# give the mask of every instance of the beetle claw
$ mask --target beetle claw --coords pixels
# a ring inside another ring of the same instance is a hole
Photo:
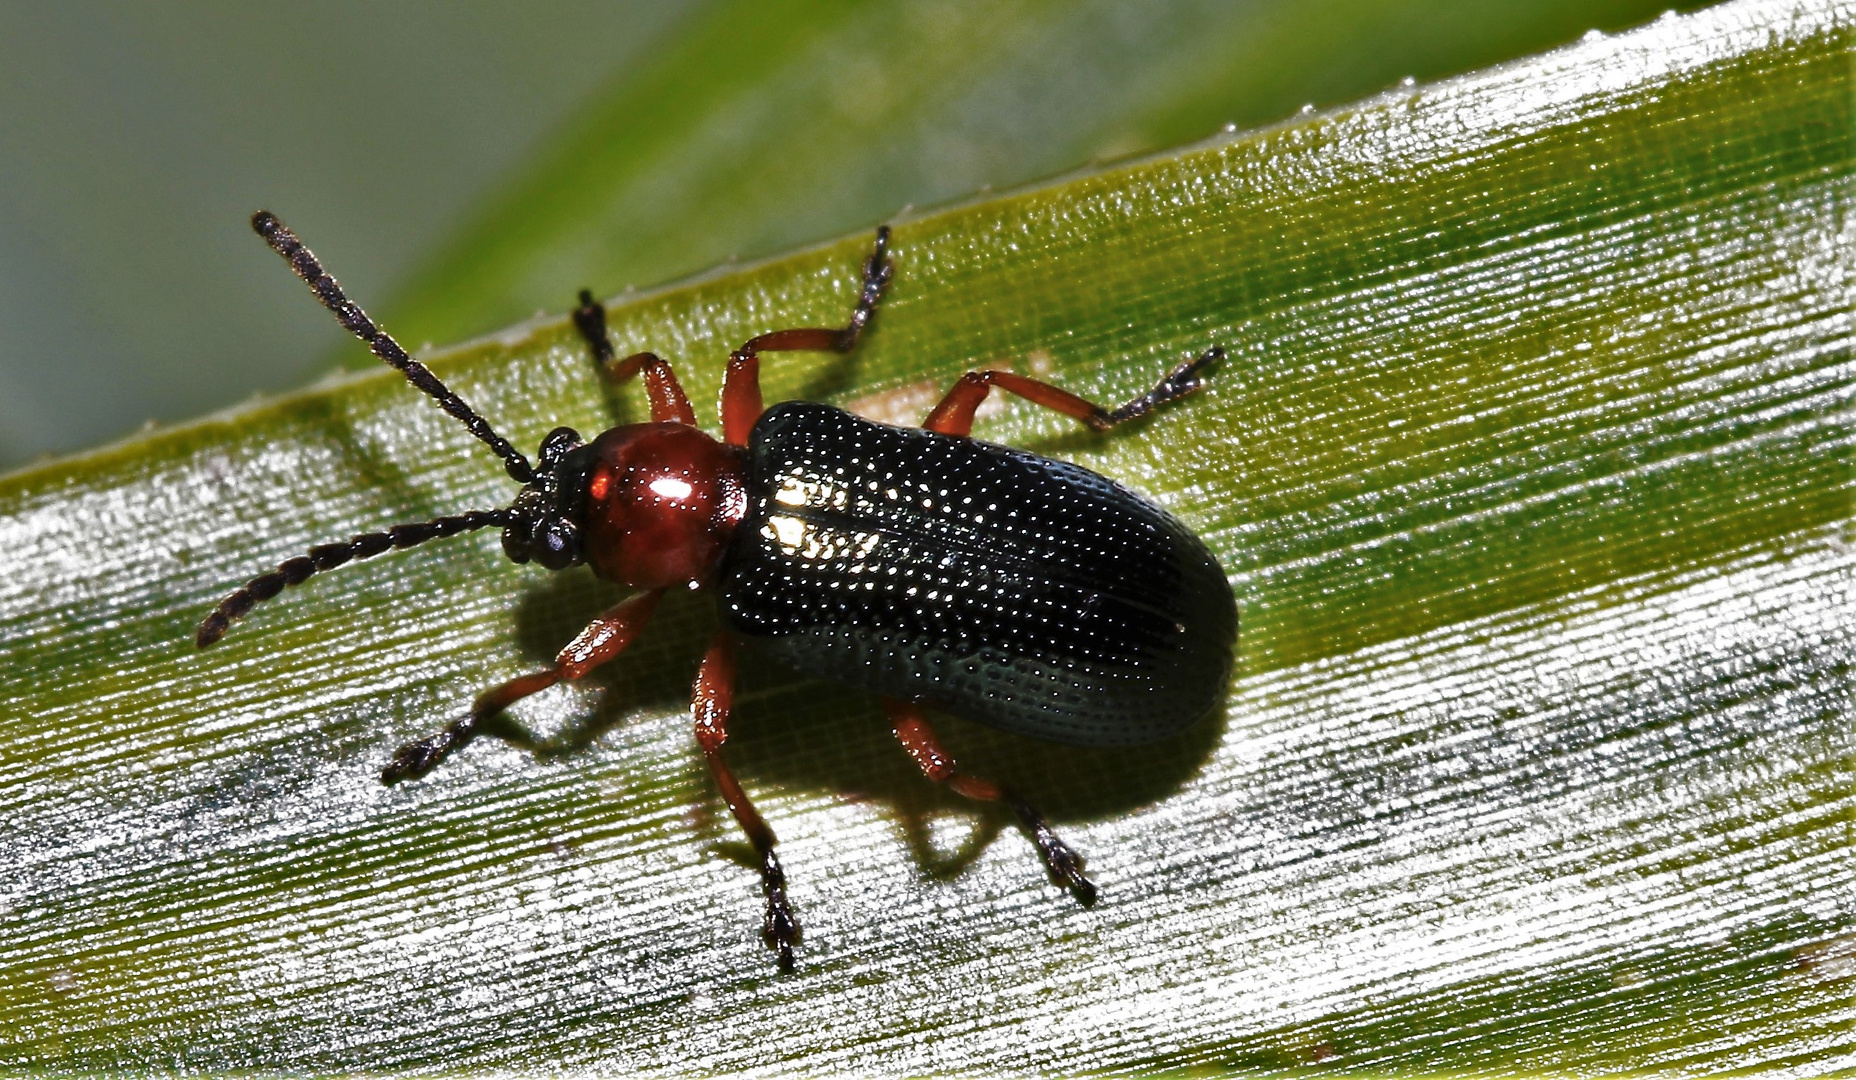
[[[1084,875],[1085,859],[1065,844],[1046,827],[1042,829],[1037,837],[1037,843],[1053,882],[1067,889],[1083,907],[1089,907],[1095,903],[1098,895],[1095,884]]]
[[[1155,390],[1156,404],[1168,402],[1195,392],[1203,387],[1205,376],[1210,368],[1215,367],[1224,360],[1226,353],[1221,347],[1213,347],[1197,357],[1184,362],[1171,371]]]
[[[389,763],[382,770],[380,776],[382,783],[390,785],[404,780],[421,778],[433,768],[444,755],[434,744],[436,737],[409,742],[398,749]]]
[[[474,734],[474,730],[463,722],[454,722],[438,733],[403,745],[395,753],[392,759],[380,774],[382,783],[390,785],[405,780],[422,778],[440,763],[453,751],[468,743]]]
[[[769,947],[776,951],[778,969],[785,974],[795,970],[794,948],[802,935],[796,919],[782,897],[777,904],[770,898],[763,933],[763,939]]]
[[[1015,794],[1006,791],[1003,796],[1019,817],[1021,823],[1035,845],[1053,883],[1065,888],[1085,907],[1093,906],[1097,898],[1097,887],[1083,874],[1087,861],[1057,836],[1037,810]]]
[[[793,947],[801,941],[802,931],[786,896],[784,873],[773,850],[769,848],[763,855],[763,888],[768,904],[762,932],[763,939],[768,946],[776,951],[778,968],[783,973],[790,973],[795,967]]]

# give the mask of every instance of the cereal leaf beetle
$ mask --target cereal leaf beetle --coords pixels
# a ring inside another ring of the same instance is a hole
[[[1149,742],[1185,729],[1212,711],[1224,694],[1238,624],[1234,596],[1218,561],[1182,523],[1126,488],[1081,467],[969,438],[976,409],[995,387],[1105,431],[1199,388],[1204,370],[1224,356],[1216,347],[1176,367],[1150,391],[1111,411],[1036,379],[998,370],[968,371],[915,430],[876,423],[820,403],[790,402],[763,410],[758,371],[762,352],[851,350],[871,321],[891,275],[888,227],[879,228],[850,318],[843,327],[782,329],[754,337],[729,356],[721,399],[722,440],[704,434],[668,363],[648,351],[617,359],[601,306],[584,290],[572,317],[601,371],[615,382],[643,379],[652,420],[609,429],[590,442],[565,426],[545,436],[534,465],[353,303],[299,239],[270,212],[256,213],[251,224],[349,331],[491,448],[522,488],[508,509],[474,510],[313,547],[227,596],[197,628],[196,646],[209,647],[260,601],[346,562],[481,528],[500,527],[506,556],[557,571],[584,564],[600,577],[641,590],[592,621],[545,669],[493,686],[441,731],[401,747],[381,773],[386,784],[424,776],[510,705],[564,680],[578,680],[632,643],[668,588],[687,585],[713,592],[721,622],[698,668],[691,697],[695,731],[716,785],[759,857],[766,904],[763,938],[789,972],[800,936],[771,831],[722,757],[733,699],[737,640],[747,638],[800,672],[875,692],[904,748],[928,777],[973,800],[1002,802],[1013,810],[1052,878],[1087,906],[1097,897],[1083,863],[1030,804],[1002,785],[963,772],[943,748],[923,709],[930,704],[1010,732],[1058,742],[1107,746]]]

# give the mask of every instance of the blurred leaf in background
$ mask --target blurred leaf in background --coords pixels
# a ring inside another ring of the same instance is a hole
[[[297,224],[409,345],[454,342],[564,304],[582,284],[609,293],[863,229],[900,210],[1024,183],[1101,158],[1162,147],[1370,93],[1407,76],[1438,78],[1653,17],[1669,0],[1275,0],[1121,3],[565,2],[513,6],[487,2],[145,5],[122,0],[73,6],[0,4],[0,468],[119,435],[150,418],[169,422],[310,380],[331,353],[368,362],[276,275],[244,226],[251,211],[268,206]]]
[[[250,396],[304,384],[322,369],[339,335],[255,259],[246,218],[267,203],[314,219],[321,244],[337,253],[350,286],[380,296],[610,74],[678,34],[686,8],[675,2],[568,0],[518,7],[487,0],[377,4],[356,0],[260,6],[219,0],[170,5],[101,0],[77,5],[0,3],[0,469],[47,451],[71,451],[120,435],[149,419],[179,421]]]
[[[1535,51],[1592,29],[1622,28],[1671,7],[1665,0],[1485,3],[1462,0],[1200,0],[973,3],[924,0],[882,4],[819,3],[814,0],[725,0],[705,8],[674,46],[617,75],[555,143],[446,246],[392,314],[415,340],[453,341],[504,326],[537,310],[559,311],[561,280],[587,281],[607,293],[695,272],[731,258],[755,258],[868,226],[910,205],[921,207],[1017,185],[1079,166],[1207,137],[1224,125],[1251,126],[1281,118],[1303,106],[1336,104],[1412,77],[1432,78]]]

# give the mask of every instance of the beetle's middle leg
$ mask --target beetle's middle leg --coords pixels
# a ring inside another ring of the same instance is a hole
[[[731,355],[726,370],[721,402],[724,442],[745,447],[750,430],[764,409],[759,382],[759,353],[769,351],[832,351],[842,353],[852,350],[873,316],[893,271],[887,257],[889,229],[886,225],[878,227],[875,244],[864,264],[859,297],[845,326],[836,328],[795,328],[764,333],[749,340]]]
[[[762,939],[777,953],[779,970],[789,973],[794,967],[793,947],[801,940],[801,929],[787,899],[783,869],[775,851],[776,837],[719,754],[728,736],[727,725],[732,708],[735,683],[734,638],[726,629],[715,634],[702,662],[691,694],[696,736],[724,800],[761,860],[762,885],[767,904]]]
[[[653,612],[665,590],[659,588],[630,597],[594,620],[557,655],[553,667],[509,680],[479,695],[467,716],[454,721],[435,734],[403,745],[380,775],[386,784],[423,777],[453,752],[471,743],[489,720],[517,701],[565,680],[577,680],[622,652],[636,637]]]
[[[1110,411],[1051,384],[1009,372],[993,370],[969,371],[959,380],[923,422],[923,427],[946,435],[970,436],[976,410],[995,386],[1044,407],[1078,419],[1094,430],[1102,431],[1147,414],[1159,406],[1196,391],[1203,385],[1203,371],[1224,358],[1224,349],[1216,347],[1177,366],[1147,392]]]
[[[886,698],[881,702],[893,725],[895,735],[926,776],[973,800],[1005,802],[1015,812],[1024,830],[1035,845],[1053,882],[1067,888],[1084,907],[1094,904],[1098,889],[1084,874],[1085,860],[1057,837],[1037,810],[1004,786],[962,773],[942,746],[920,705]]]

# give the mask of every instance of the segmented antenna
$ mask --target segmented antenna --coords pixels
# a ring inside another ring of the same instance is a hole
[[[340,286],[289,228],[268,211],[260,211],[252,217],[252,226],[310,287],[321,303],[336,317],[343,327],[367,344],[376,356],[405,375],[412,385],[432,398],[504,460],[507,473],[519,483],[528,484],[535,476],[527,459],[423,365],[411,357],[389,334],[377,327],[359,306],[346,297]]]
[[[358,535],[347,541],[312,547],[306,555],[287,560],[272,571],[255,578],[223,600],[200,625],[196,634],[196,647],[204,649],[224,636],[231,623],[243,617],[259,602],[275,597],[287,586],[296,586],[317,572],[335,568],[354,559],[368,558],[390,550],[406,549],[429,540],[488,527],[506,526],[510,513],[505,510],[488,510],[443,517],[421,523],[397,525],[385,532]]]

